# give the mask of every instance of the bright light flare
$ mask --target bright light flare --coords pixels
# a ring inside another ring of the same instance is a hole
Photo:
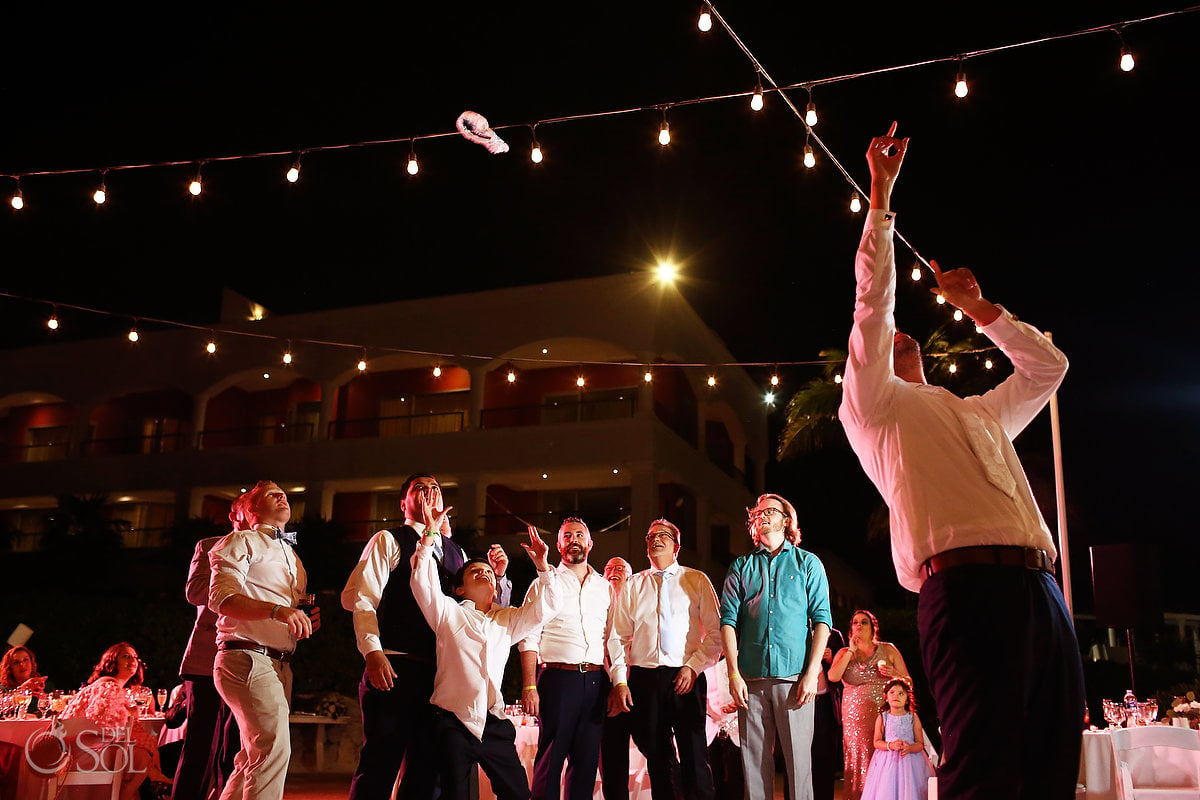
[[[658,281],[663,284],[671,284],[678,278],[678,268],[672,262],[660,261],[655,269],[655,274]]]

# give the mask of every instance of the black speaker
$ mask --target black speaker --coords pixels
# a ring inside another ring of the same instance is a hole
[[[1145,626],[1161,626],[1163,622],[1160,555],[1157,546],[1142,544],[1114,544],[1091,547],[1092,577],[1095,602],[1095,614],[1099,625],[1116,628],[1135,628]]]

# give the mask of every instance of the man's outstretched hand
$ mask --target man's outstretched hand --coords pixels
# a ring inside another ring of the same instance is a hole
[[[898,124],[894,120],[886,136],[873,137],[867,152],[867,160],[871,175],[870,205],[873,209],[889,209],[891,191],[904,159],[909,140],[896,138],[895,134]]]

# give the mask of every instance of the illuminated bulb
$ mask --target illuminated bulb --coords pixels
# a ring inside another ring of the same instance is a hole
[[[419,170],[419,164],[415,152],[410,154],[406,168],[409,175],[414,176],[418,174]]]
[[[433,369],[433,376],[436,378],[441,377],[442,373],[440,366],[435,366]]]
[[[991,370],[994,365],[992,360],[989,357],[984,363],[985,369]]]
[[[811,145],[805,145],[804,150],[803,161],[805,168],[813,168],[815,165],[815,156]]]
[[[717,385],[717,378],[713,375],[709,375],[707,379],[707,383],[708,387],[712,388]]]
[[[548,479],[548,474],[546,473],[542,473],[541,477],[545,480],[546,479]]]
[[[857,192],[852,194],[849,206],[852,213],[859,213],[862,208],[861,200]]]
[[[670,143],[671,139],[669,124],[665,119],[661,124],[658,139],[660,145],[665,146]]]
[[[106,200],[106,193],[105,188],[102,186],[93,193],[92,200],[98,205],[104,204]]]
[[[24,206],[24,202],[22,192],[18,189],[16,193],[12,197],[10,201],[11,205],[14,210],[21,210]]]
[[[840,384],[844,381],[841,374],[835,374],[834,376],[834,380],[835,384]]]
[[[57,330],[59,327],[59,323],[56,316],[52,314],[47,321],[47,325],[48,329],[53,330]]]
[[[711,30],[712,26],[712,19],[711,14],[707,8],[703,8],[700,14],[697,22],[698,28],[701,32],[707,32]]]
[[[750,108],[754,111],[761,111],[764,106],[764,99],[761,84],[756,87],[756,88],[750,99]]]
[[[936,295],[936,302],[939,304],[945,304],[946,300],[944,296],[940,294]]]
[[[202,184],[199,178],[195,178],[189,185],[188,190],[192,196],[196,196],[200,195],[202,191]]]
[[[983,332],[982,326],[981,326],[977,324],[975,326],[975,332],[978,334],[982,334]]]
[[[965,98],[968,93],[968,85],[965,77],[965,73],[960,71],[957,76],[957,77],[954,89],[954,94],[959,98]]]
[[[516,374],[514,370],[510,369],[506,375],[506,379],[508,383],[515,383],[516,379]]]
[[[292,363],[293,359],[292,353],[288,349],[283,355],[282,359],[282,363],[286,365],[290,365]]]
[[[815,103],[811,101],[807,104],[805,119],[806,124],[810,126],[810,127],[816,125],[818,121],[818,116],[816,110]]]
[[[952,362],[949,366],[949,371],[952,375],[953,374],[957,372],[957,368],[956,364]]]
[[[653,373],[648,369],[644,372],[643,378],[644,382],[649,383],[653,382]]]
[[[209,354],[215,354],[217,347],[215,340],[211,339],[207,342],[205,350]]]
[[[583,376],[578,376],[576,382],[577,387],[582,388],[585,386],[585,380]]]
[[[364,372],[367,368],[367,361],[364,359],[360,359],[357,364],[357,368],[360,372]]]
[[[135,343],[139,340],[139,336],[138,332],[135,327],[131,329],[128,334],[128,340]]]
[[[1123,47],[1121,51],[1120,64],[1120,68],[1122,71],[1129,72],[1133,70],[1135,65],[1135,61],[1134,57],[1130,51]]]
[[[291,183],[297,183],[299,176],[299,170],[298,166],[294,165],[286,172],[286,180]]]
[[[617,468],[613,468],[612,470],[612,474],[617,475],[615,474],[619,474],[619,470]]]
[[[963,317],[963,313],[961,309],[956,309],[953,315],[954,321],[962,321]]]
[[[664,284],[671,283],[677,278],[677,269],[673,264],[666,262],[660,262],[656,268],[656,275],[659,282]]]
[[[764,401],[766,405],[770,406],[774,406],[775,402],[775,394],[772,392],[766,392],[764,396]]]
[[[914,266],[911,273],[911,279],[916,282],[920,281],[922,277],[922,273],[919,266]]]
[[[271,376],[269,372],[265,372],[261,374],[264,380],[269,380]]]
[[[779,385],[780,381],[777,374],[773,374],[770,378],[770,385],[774,387]]]
[[[548,355],[549,351],[547,347],[543,347],[540,352],[544,355]]]
[[[539,144],[536,140],[533,143],[530,156],[532,163],[539,164],[543,161],[543,154]]]

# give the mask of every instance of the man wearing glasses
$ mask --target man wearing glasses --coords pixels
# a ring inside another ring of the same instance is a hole
[[[560,798],[560,779],[564,763],[568,763],[567,794],[571,800],[589,800],[593,795],[610,683],[604,667],[604,641],[610,605],[610,584],[586,561],[594,545],[588,527],[580,518],[565,518],[559,529],[557,545],[561,560],[553,575],[560,588],[561,601],[557,615],[523,639],[519,645],[523,681],[522,702],[525,712],[539,716],[539,738],[531,789],[532,799]],[[533,596],[536,583],[531,586],[525,602]]]
[[[716,594],[706,574],[677,564],[682,539],[676,526],[663,518],[652,523],[646,536],[647,551],[652,567],[631,577],[613,604],[612,629],[607,642],[613,688],[609,700],[609,715],[629,712],[633,740],[646,756],[653,800],[672,800],[671,758],[677,747],[684,794],[691,800],[713,800],[714,786],[707,759],[705,669],[717,662],[721,652]]]
[[[773,795],[775,766],[773,748],[777,737],[782,747],[791,799],[813,799],[811,750],[814,727],[814,702],[819,686],[821,662],[832,624],[827,577],[819,558],[798,547],[801,538],[793,505],[777,494],[763,494],[748,512],[747,528],[755,545],[754,552],[736,559],[728,571],[721,597],[721,633],[731,694],[739,709],[739,728],[747,797],[765,797]]]

